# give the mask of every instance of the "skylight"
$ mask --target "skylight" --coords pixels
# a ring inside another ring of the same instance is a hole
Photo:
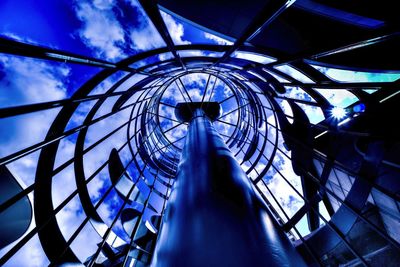
[[[276,59],[271,57],[254,53],[242,51],[237,51],[233,53],[232,57],[244,59],[262,64],[266,64],[271,63],[276,61]]]
[[[304,83],[314,83],[314,81],[310,78],[295,68],[289,65],[280,65],[278,66],[274,66],[274,68],[290,76],[294,79]]]
[[[356,71],[348,70],[333,68],[324,67],[312,64],[309,64],[313,67],[330,78],[336,81],[343,82],[392,82],[396,80],[400,79],[400,73],[390,73],[368,72]]]
[[[354,103],[358,101],[358,99],[355,95],[348,91],[344,89],[314,89],[317,91],[323,96],[334,106],[345,108]]]
[[[374,94],[380,87],[374,85],[345,89],[331,89],[339,82],[392,82],[400,79],[400,72],[386,73],[354,71],[310,65],[330,78],[321,82],[290,64],[263,53],[268,50],[245,42],[233,47],[235,38],[225,39],[218,34],[160,9],[161,18],[153,23],[138,1],[46,1],[46,5],[30,0],[22,4],[17,1],[4,1],[0,10],[0,36],[5,38],[0,48],[7,47],[7,41],[14,40],[12,47],[0,53],[0,109],[2,116],[0,122],[0,152],[2,163],[24,182],[22,193],[30,202],[38,187],[39,160],[55,160],[48,172],[49,190],[49,210],[53,204],[56,209],[51,211],[66,243],[83,263],[99,251],[99,244],[108,244],[113,253],[131,241],[132,231],[140,228],[129,225],[129,232],[121,218],[122,210],[140,213],[144,217],[140,230],[158,234],[150,215],[154,213],[161,218],[173,185],[189,124],[179,121],[175,116],[176,104],[183,102],[218,102],[221,108],[221,115],[212,123],[256,188],[261,190],[280,222],[286,222],[305,205],[302,183],[304,179],[291,161],[292,154],[286,133],[281,127],[282,115],[291,125],[294,121],[291,103],[298,105],[308,117],[312,134],[324,127],[325,115],[335,118],[340,126],[349,121],[347,108],[359,101],[352,111],[362,116],[368,105],[361,101],[365,95],[372,99],[381,93]],[[18,238],[27,237],[18,253],[13,252],[14,243],[0,250],[1,257],[10,253],[9,266],[47,266],[49,262],[37,234],[45,225],[37,225],[33,219],[28,230]],[[301,235],[309,234],[307,215],[295,223]],[[122,164],[123,178],[112,178],[112,164]],[[394,99],[400,92],[391,92],[380,97],[380,103]],[[330,132],[324,128],[310,138],[318,141]],[[150,248],[137,246],[139,252],[153,255]],[[325,206],[320,202],[321,215],[329,219]],[[89,204],[98,218],[91,217],[85,206]],[[107,256],[102,251],[93,259],[104,260]],[[278,80],[286,90],[275,90]],[[160,24],[166,26],[167,31],[158,31]],[[114,150],[118,155],[119,161],[111,157]],[[360,90],[360,100],[352,90]],[[134,217],[138,223],[143,218]],[[31,43],[30,49],[23,47]]]

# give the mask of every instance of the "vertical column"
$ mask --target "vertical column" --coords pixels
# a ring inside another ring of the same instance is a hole
[[[210,120],[202,109],[198,108],[193,112],[183,150],[174,187],[169,199],[161,230],[151,265],[156,267],[172,266],[177,267],[186,266],[305,266],[303,260],[297,253],[285,234],[279,227],[261,199],[255,192],[252,184],[232,154],[214,128]]]

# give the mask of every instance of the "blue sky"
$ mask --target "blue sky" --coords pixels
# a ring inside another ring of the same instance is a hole
[[[0,4],[0,36],[24,42],[62,50],[114,62],[141,52],[165,46],[164,42],[137,2],[133,0],[58,1],[30,0],[3,0]],[[91,77],[100,70],[100,68],[19,57],[0,54],[0,108],[67,98]],[[47,132],[48,127],[60,110],[58,108],[0,120],[0,158],[43,140]],[[232,43],[200,30],[187,23],[162,12],[163,17],[175,44],[207,43],[220,44]],[[271,190],[277,197],[280,203],[291,216],[304,204],[300,197],[279,175],[275,169],[268,172],[266,179]],[[107,160],[111,149],[121,147],[126,138],[126,126],[84,156],[85,173],[87,177]],[[43,266],[48,264],[47,259],[41,250],[37,235],[9,261],[5,266]],[[87,224],[80,237],[71,244],[79,259],[84,260],[94,252],[101,237],[96,233],[104,230],[104,225],[93,225]],[[103,136],[128,120],[130,115],[130,110],[126,109],[90,127],[85,142],[85,147],[90,146]],[[79,197],[75,197],[57,216],[61,230],[67,238],[85,217],[79,202]],[[75,189],[73,166],[71,165],[56,176],[53,181],[53,202],[56,207]],[[7,165],[26,187],[33,184],[38,152],[34,152]],[[364,81],[388,80],[398,78],[394,76],[350,72],[315,67],[320,71],[337,80],[350,81],[360,79]],[[208,76],[203,74],[193,74],[182,77],[191,97],[200,102]],[[88,185],[91,199],[95,204],[110,183],[106,167]],[[274,160],[277,168],[287,178],[301,194],[300,178],[294,174],[289,158],[279,154]],[[73,157],[76,134],[64,139],[60,142],[56,160],[56,167]],[[107,224],[122,202],[114,190],[104,203],[99,207],[99,213]],[[354,96],[343,92],[321,92],[332,104],[344,107],[355,101]],[[89,101],[79,105],[68,125],[67,130],[80,125],[95,101]],[[215,91],[212,96],[210,90],[216,80],[211,79],[206,95],[212,100],[223,99],[233,94],[221,80],[216,81]],[[282,77],[277,76],[281,71],[302,82],[313,83],[311,80],[289,66],[276,67],[277,73],[271,73],[283,81]],[[104,93],[112,84],[128,74],[120,71],[97,86],[91,94]],[[163,101],[173,104],[184,99],[174,83],[163,94]],[[302,106],[308,115],[312,123],[317,123],[323,119],[322,111],[318,107]],[[286,97],[314,101],[302,89],[294,87],[287,90]],[[232,56],[264,63],[272,62],[276,59],[245,53],[237,53]],[[135,75],[119,87],[116,91],[124,91],[146,76]],[[116,97],[107,100],[98,111],[95,117],[109,113]],[[185,134],[186,126],[181,126],[167,135],[172,141]],[[223,134],[230,134],[233,128],[222,123],[216,123],[216,128]],[[222,105],[224,113],[233,109],[237,104],[233,98]],[[160,106],[160,114],[174,118],[173,110],[166,106]],[[130,159],[127,146],[119,151],[122,159],[125,163]],[[223,118],[230,123],[236,123],[237,111]],[[270,140],[274,140],[274,130],[264,124],[261,130],[267,130]],[[117,224],[114,230],[122,239],[126,238],[121,225]],[[166,130],[177,123],[165,120],[160,123]],[[279,101],[287,115],[291,113],[289,105],[283,101]],[[279,148],[290,156],[290,152],[285,149],[280,136]],[[263,159],[255,169],[261,171],[267,160]],[[273,125],[278,125],[270,113],[267,119]],[[181,55],[186,56],[202,53],[196,50]],[[138,171],[131,168],[129,172],[133,178]],[[7,247],[0,252],[1,257],[11,247]],[[157,56],[163,60],[172,54]],[[306,222],[302,221],[301,229],[305,229]],[[134,102],[138,96],[134,96],[128,103]],[[158,58],[147,59],[148,63]],[[33,221],[30,229],[36,226]],[[248,168],[248,162],[242,168]],[[274,208],[280,209],[273,203]]]
[[[0,25],[0,36],[7,38],[115,62],[127,56],[151,49],[166,46],[163,41],[136,1],[2,1],[0,5],[0,21],[5,22]],[[4,55],[0,56],[0,107],[14,106],[68,98],[85,82],[101,69],[99,68]],[[60,109],[52,109],[44,111],[1,120],[0,125],[0,155],[4,156],[34,144],[44,139],[48,127]],[[203,43],[221,43],[223,40],[182,23],[163,12],[163,17],[176,44],[189,44],[196,39]],[[106,160],[112,148],[121,146],[125,139],[126,126],[84,156],[85,174],[88,176]],[[5,266],[43,266],[49,264],[41,248],[37,236],[33,237]],[[75,197],[56,216],[63,235],[68,238],[84,219],[85,215],[79,203],[79,197]],[[72,243],[72,247],[79,258],[83,261],[95,251],[96,245],[101,239],[94,228],[101,232],[104,226],[87,224],[79,237]],[[53,178],[53,203],[56,208],[75,188],[73,166],[71,165]],[[24,186],[28,186],[33,183],[38,151],[6,165]],[[129,116],[129,109],[90,127],[85,142],[85,147],[95,142],[108,132],[125,122]],[[108,172],[105,168],[88,185],[92,201],[96,203],[109,185]],[[122,201],[114,190],[99,208],[99,212],[105,222],[109,224]],[[73,156],[76,134],[60,141],[55,168]],[[96,101],[89,101],[80,105],[68,125],[67,130],[80,124]],[[92,94],[102,93],[127,73],[118,72],[96,87]],[[104,103],[95,117],[108,113],[116,98],[111,98]],[[121,86],[118,90],[125,90],[145,76],[136,75]],[[189,92],[194,96],[200,92],[199,84],[189,82]],[[113,230],[122,238],[126,240],[126,236],[119,221]],[[125,148],[119,153],[124,161],[129,157],[129,151]],[[134,178],[136,170],[130,167],[129,171]],[[10,246],[0,251],[0,256],[9,250]],[[203,85],[205,76],[197,81]],[[28,231],[35,227],[34,220]]]

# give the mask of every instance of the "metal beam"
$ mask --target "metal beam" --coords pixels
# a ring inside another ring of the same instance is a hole
[[[168,30],[162,17],[156,2],[156,0],[138,0],[148,16],[153,23],[159,33],[163,39],[166,44],[168,48],[182,67],[186,70],[186,66],[184,64],[175,47],[175,45]]]
[[[224,55],[217,61],[216,65],[228,59],[231,55],[233,53],[241,46],[253,38],[265,28],[268,26],[283,12],[292,4],[296,1],[294,0],[280,0],[276,1],[269,1],[256,16],[253,20],[247,27],[242,34]]]
[[[71,53],[60,50],[52,49],[43,47],[36,45],[28,44],[0,37],[0,53],[4,53],[27,57],[44,59],[62,62],[66,62],[104,68],[111,69],[121,70],[131,72],[136,72],[136,70],[132,68],[124,66],[121,66],[117,63],[113,63],[98,59],[76,54]]]
[[[200,109],[196,109],[190,121],[189,129],[177,174],[176,182],[171,194],[153,259],[152,266],[187,266],[191,265],[200,266],[279,266],[288,265],[305,266],[302,259],[284,234],[266,206],[254,192],[250,181],[236,160],[214,128],[204,111]]]
[[[379,34],[378,36],[374,36],[357,42],[341,46],[342,47],[335,48],[325,51],[309,51],[285,58],[281,58],[280,60],[266,64],[266,65],[270,66],[274,66],[284,64],[288,64],[294,62],[301,61],[305,59],[310,59],[314,60],[333,55],[369,46],[387,41],[397,37],[400,35],[400,31],[393,31],[395,32],[383,33]]]

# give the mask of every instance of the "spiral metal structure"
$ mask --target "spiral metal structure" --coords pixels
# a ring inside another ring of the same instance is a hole
[[[80,263],[89,266],[142,266],[150,263],[165,208],[174,183],[188,124],[175,118],[176,104],[183,102],[218,102],[221,107],[220,115],[213,124],[289,238],[310,265],[331,266],[339,263],[377,265],[389,258],[398,263],[399,238],[398,217],[399,212],[398,179],[398,132],[388,118],[398,102],[398,80],[387,82],[339,82],[320,70],[328,66],[316,60],[368,45],[368,40],[326,52],[290,59],[273,56],[263,48],[249,43],[259,30],[290,6],[289,1],[257,16],[243,33],[232,45],[174,44],[156,6],[149,1],[141,1],[143,7],[168,46],[137,54],[115,63],[6,39],[0,39],[0,52],[27,57],[102,67],[100,71],[85,83],[68,99],[10,107],[0,109],[0,117],[5,118],[59,108],[43,140],[0,159],[3,188],[10,189],[1,202],[2,220],[15,218],[15,210],[24,211],[20,216],[21,228],[8,238],[3,237],[0,265],[4,264],[34,237],[38,238],[50,264]],[[34,184],[21,187],[6,167],[10,164],[36,151],[38,155]],[[78,200],[83,215],[74,229],[63,229],[62,212],[74,198]],[[337,107],[325,96],[328,90],[343,90],[356,100],[342,108],[343,118],[332,111]],[[89,254],[80,253],[74,246],[86,231],[92,231],[98,238],[84,241],[93,249]],[[62,140],[71,140],[74,148],[70,159],[60,162],[56,159],[65,153]],[[70,192],[61,192],[55,183],[76,183],[76,188]],[[399,36],[396,32],[370,42],[385,42]],[[370,245],[362,247],[362,236],[370,236]],[[112,213],[105,216],[101,209],[110,206]],[[54,200],[55,193],[65,196],[61,201]],[[98,136],[99,125],[107,134]],[[102,158],[94,163],[91,159],[96,155]],[[378,90],[372,94],[363,89]],[[100,190],[95,183],[102,183]],[[64,175],[67,169],[72,175]],[[293,196],[286,201],[285,195]]]

